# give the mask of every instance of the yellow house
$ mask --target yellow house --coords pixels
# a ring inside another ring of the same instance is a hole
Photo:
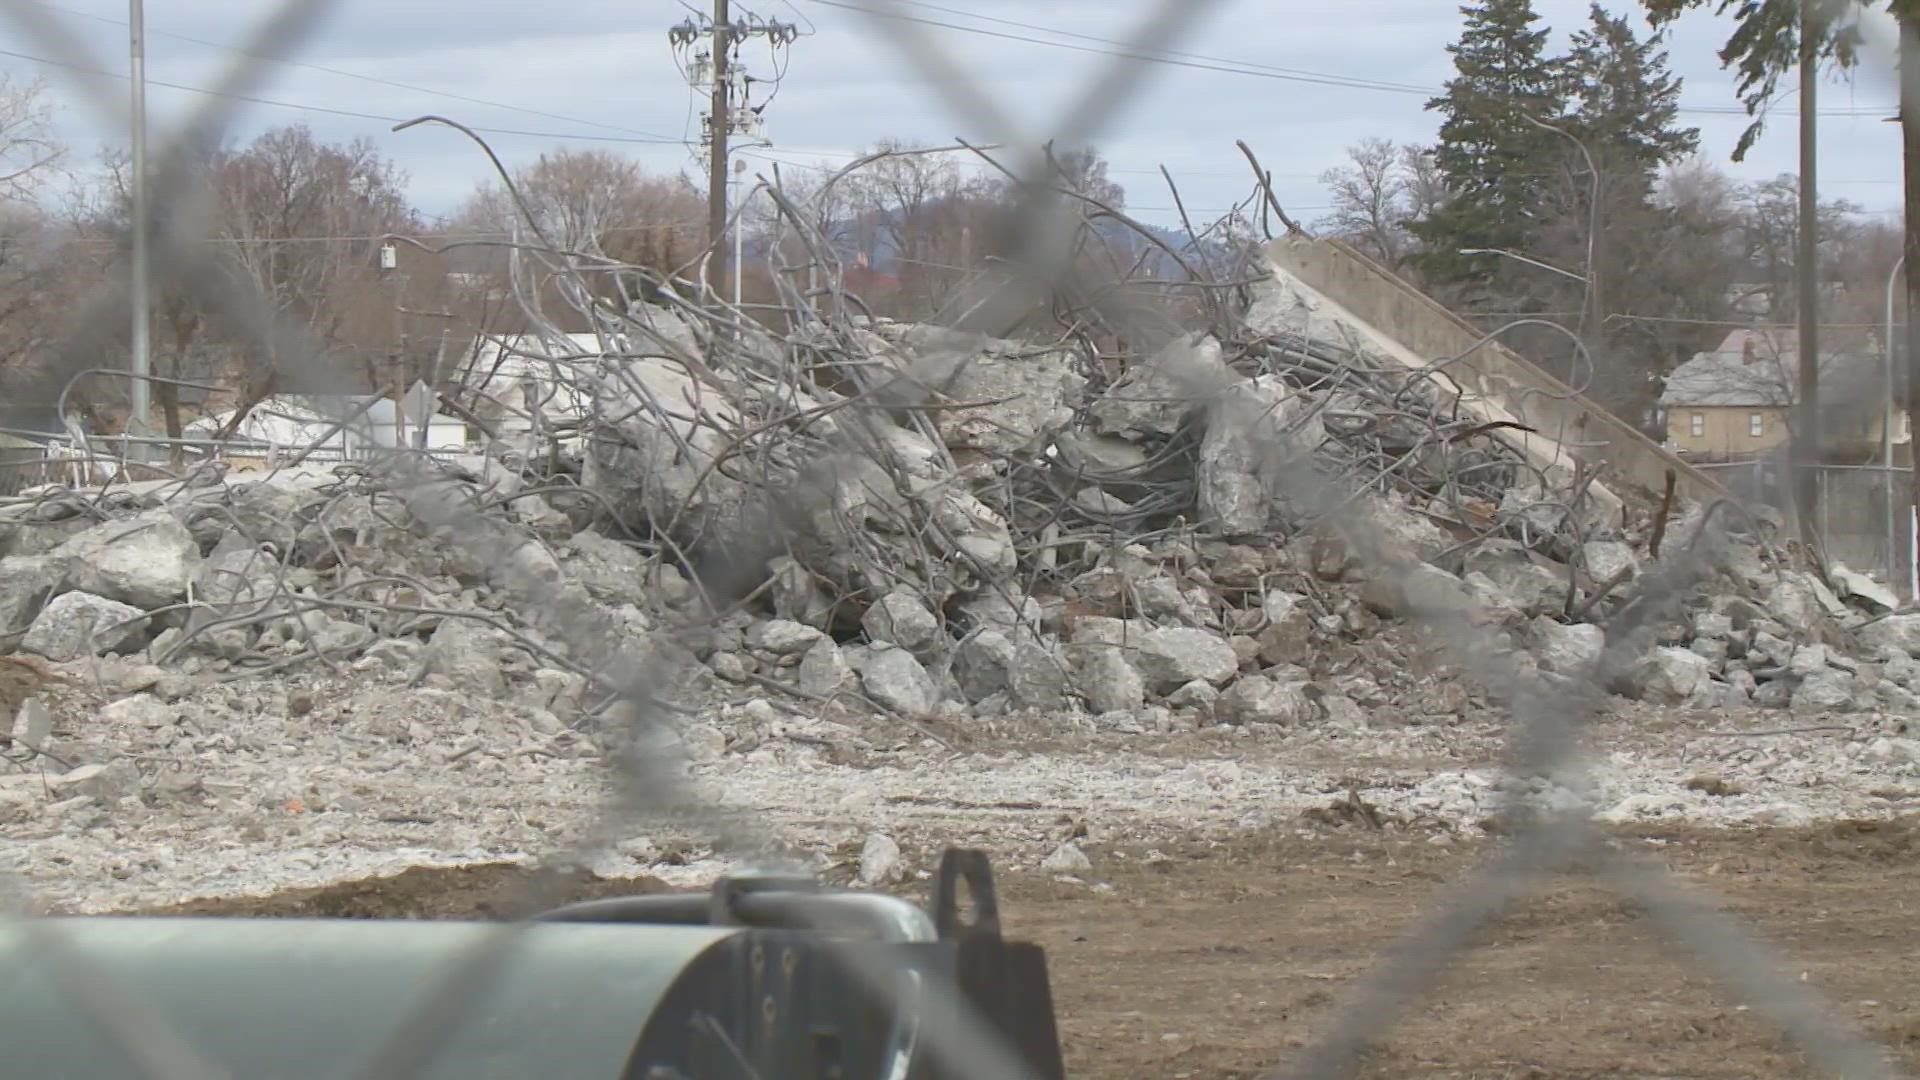
[[[1776,329],[1736,329],[1714,351],[1698,353],[1668,376],[1661,399],[1669,448],[1688,457],[1705,461],[1739,460],[1769,451],[1791,441],[1793,410],[1798,400],[1798,365],[1793,331]],[[1834,351],[1820,362],[1823,440],[1832,459],[1867,461],[1879,457],[1882,422],[1887,414],[1883,358],[1875,352]],[[1907,461],[1911,443],[1911,418],[1902,410],[1894,437],[1896,461]]]

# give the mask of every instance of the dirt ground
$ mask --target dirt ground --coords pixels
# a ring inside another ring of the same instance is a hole
[[[1431,843],[1429,836],[1357,825],[1283,830],[1141,850],[1088,848],[1096,869],[1084,882],[1023,873],[1003,877],[1003,916],[1009,935],[1041,942],[1049,950],[1070,1075],[1077,1078],[1230,1078],[1258,1076],[1328,1029],[1380,952],[1491,852],[1489,845]],[[1580,876],[1546,878],[1533,897],[1483,930],[1476,945],[1371,1053],[1360,1075],[1383,1078],[1772,1077],[1814,1075],[1768,1025],[1720,990],[1698,961],[1663,936],[1637,909]],[[1895,1049],[1906,1068],[1920,1070],[1920,958],[1910,946],[1920,828],[1906,824],[1866,823],[1756,832],[1616,831],[1614,842],[1662,861],[1762,936],[1794,976],[1826,993],[1841,1020]],[[511,866],[426,871],[251,901],[194,904],[184,911],[342,917],[487,917],[525,903],[526,874]],[[569,898],[635,891],[653,886],[580,877],[564,884]]]

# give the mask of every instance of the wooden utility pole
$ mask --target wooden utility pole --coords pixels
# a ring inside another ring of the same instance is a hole
[[[1802,539],[1818,548],[1817,510],[1819,466],[1824,459],[1819,396],[1819,306],[1817,146],[1817,72],[1820,28],[1806,3],[1801,14],[1799,52],[1800,165],[1796,269],[1798,292],[1798,386],[1800,401],[1800,429],[1794,441],[1795,474],[1794,499]]]
[[[728,253],[725,241],[728,215],[728,135],[731,122],[729,52],[731,41],[729,0],[714,0],[712,40],[713,54],[713,84],[707,135],[709,156],[709,271],[706,281],[709,297],[718,300],[728,272]]]

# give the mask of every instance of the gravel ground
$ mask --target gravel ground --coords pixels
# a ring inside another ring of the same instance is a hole
[[[610,809],[611,772],[597,747],[570,730],[548,706],[402,684],[397,674],[218,685],[129,666],[82,669],[41,688],[54,728],[44,756],[11,749],[12,772],[0,772],[0,858],[45,906],[85,912],[220,896],[250,896],[431,866],[540,859],[562,853],[598,828],[606,844],[575,860],[606,876],[647,875],[694,885],[743,862],[848,863],[875,832],[897,841],[910,872],[942,844],[982,845],[1013,868],[1034,865],[1069,836],[1107,843],[1233,833],[1322,813],[1381,815],[1426,832],[1435,844],[1477,834],[1512,785],[1497,766],[1502,734],[1497,720],[1364,731],[1220,727],[1166,736],[1112,735],[1076,717],[960,733],[945,744],[912,732],[796,716],[762,702],[728,708],[682,729],[687,785],[677,811],[648,783],[642,811]],[[1848,716],[1832,730],[1804,717],[1790,734],[1765,732],[1780,717],[1626,711],[1599,724],[1590,740],[1591,784],[1572,776],[1523,784],[1534,799],[1590,806],[1602,820],[1733,828],[1898,817],[1920,793],[1920,745],[1896,718]]]

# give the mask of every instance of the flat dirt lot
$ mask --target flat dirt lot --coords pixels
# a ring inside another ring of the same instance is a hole
[[[1003,918],[1010,936],[1040,941],[1050,952],[1070,1075],[1077,1078],[1249,1078],[1285,1061],[1330,1025],[1385,946],[1411,927],[1492,851],[1492,844],[1430,844],[1428,836],[1355,824],[1159,845],[1160,858],[1143,849],[1087,847],[1096,869],[1081,882],[1028,873],[1003,876]],[[1669,941],[1639,910],[1580,876],[1545,878],[1532,898],[1497,920],[1372,1053],[1360,1075],[1383,1078],[1784,1077],[1815,1075],[1774,1030],[1718,987],[1691,954]],[[1920,828],[1877,822],[1757,831],[1615,830],[1613,842],[1662,861],[1765,939],[1789,972],[1827,995],[1841,1020],[1894,1049],[1908,1070],[1920,1070],[1920,961],[1912,945]],[[282,894],[262,900],[195,903],[174,911],[336,916],[456,917],[493,914],[511,903],[525,877],[518,867],[484,866],[453,870],[414,870],[393,878]],[[582,897],[650,888],[581,877],[572,895]]]

